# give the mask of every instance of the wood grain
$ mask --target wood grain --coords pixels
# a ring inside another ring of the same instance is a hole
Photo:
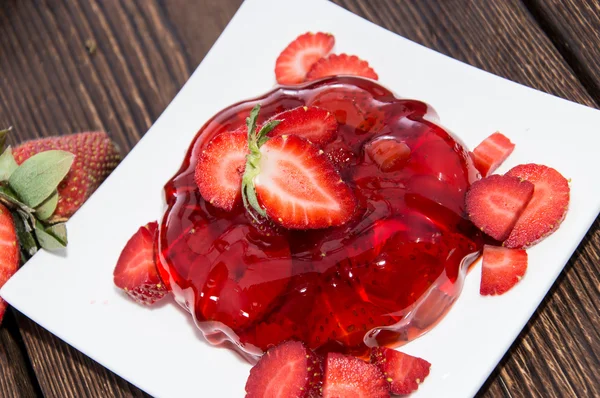
[[[22,347],[22,339],[19,331],[15,323],[13,315],[11,311],[7,311],[0,329],[0,397],[10,398],[15,397],[23,398],[35,396],[39,390],[35,376],[29,369],[27,356]]]
[[[71,397],[75,398],[84,397],[144,397],[148,395],[63,342],[21,314],[17,314],[17,318],[21,333],[25,342],[38,382],[45,397]]]
[[[14,125],[13,142],[35,137],[98,129],[107,130],[125,152],[131,149],[171,100],[213,44],[242,0],[34,0],[0,0],[0,94],[0,126]],[[577,63],[563,57],[540,27],[530,6],[515,0],[484,2],[473,0],[405,0],[336,0],[340,5],[386,28],[443,53],[517,82],[590,106],[596,106],[586,81],[578,80]],[[599,396],[600,320],[597,304],[600,298],[600,226],[597,220],[550,294],[501,364],[480,392],[479,397],[564,396]],[[42,392],[47,397],[137,397],[145,394],[62,342],[23,316],[17,315],[19,330],[0,329],[0,344],[10,355],[0,354],[0,367],[12,376],[0,375],[0,391],[34,397],[38,390],[27,380],[27,354]],[[25,353],[9,341],[16,331],[24,339]],[[85,45],[93,40],[98,48],[91,55]]]
[[[525,3],[530,10],[538,19],[549,37],[565,59],[571,66],[580,80],[585,84],[587,90],[596,101],[600,103],[600,2],[593,0],[526,0]]]

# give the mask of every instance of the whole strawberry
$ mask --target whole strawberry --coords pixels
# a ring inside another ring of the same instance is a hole
[[[26,142],[13,149],[13,156],[19,165],[32,156],[38,153],[50,150],[61,150],[69,152],[75,155],[73,164],[68,174],[58,187],[59,200],[53,216],[58,219],[65,219],[70,218],[107,177],[118,164],[121,157],[118,149],[105,132],[85,132],[70,135],[38,139]]]

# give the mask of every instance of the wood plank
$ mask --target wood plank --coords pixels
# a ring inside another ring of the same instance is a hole
[[[39,388],[34,374],[30,373],[28,366],[28,358],[23,346],[21,335],[17,327],[12,311],[8,310],[6,314],[3,322],[0,328],[0,396],[5,398],[32,397],[39,395]]]
[[[214,42],[242,0],[152,0],[135,2],[120,0],[78,2],[74,0],[42,0],[35,2],[6,0],[0,3],[0,52],[12,57],[0,57],[0,125],[14,124],[17,139],[94,129],[107,129],[125,152],[132,147],[166,106]],[[595,103],[521,3],[515,0],[500,2],[483,2],[456,0],[452,2],[385,0],[370,2],[363,0],[339,0],[342,6],[404,36],[456,58],[521,83],[591,106]],[[597,222],[551,295],[481,392],[481,397],[540,396],[562,396],[573,392],[580,396],[593,396],[597,387],[598,339],[594,331],[600,328],[596,303],[598,299],[599,227]],[[145,395],[20,315],[19,325],[43,393],[48,397],[78,396],[126,397]],[[94,54],[87,53],[85,42],[92,39],[98,44]]]
[[[600,3],[596,0],[525,0],[526,5],[532,13],[540,22],[552,41],[572,67],[576,74],[585,85],[588,91],[596,101],[600,102],[600,51]]]

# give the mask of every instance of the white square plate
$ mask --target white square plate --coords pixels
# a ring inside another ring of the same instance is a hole
[[[444,124],[472,147],[498,129],[516,142],[516,149],[500,172],[520,163],[535,162],[550,165],[572,180],[572,202],[565,222],[555,234],[529,251],[530,262],[527,277],[507,295],[492,298],[479,296],[479,264],[467,278],[462,295],[445,319],[430,333],[404,347],[407,352],[426,358],[432,363],[431,374],[413,397],[469,397],[475,394],[531,316],[600,211],[599,157],[600,135],[594,133],[600,126],[600,112],[557,98],[492,75],[422,47],[366,21],[330,3],[318,0],[249,0],[245,2],[192,77],[146,135],[97,192],[69,222],[70,244],[63,256],[41,251],[6,284],[0,293],[14,307],[68,343],[152,395],[160,397],[242,397],[250,366],[226,349],[217,349],[204,342],[188,315],[172,301],[149,310],[130,301],[113,286],[112,271],[121,250],[131,234],[148,221],[160,218],[164,209],[162,185],[176,172],[194,135],[213,114],[232,103],[267,92],[274,84],[274,61],[281,50],[298,35],[307,31],[327,31],[336,34],[336,52],[347,52],[367,59],[379,74],[381,83],[403,97],[421,99],[433,105]]]

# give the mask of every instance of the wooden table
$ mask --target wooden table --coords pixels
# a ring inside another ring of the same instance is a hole
[[[237,0],[0,0],[0,126],[14,125],[13,141],[86,130],[107,130],[125,152],[129,151],[159,116],[213,44],[241,3]],[[600,106],[600,3],[596,0],[336,0],[340,5],[388,29],[438,51],[498,75],[591,107]],[[598,218],[546,299],[477,396],[484,397],[600,397],[600,222]],[[15,311],[10,312],[0,330],[0,397],[141,397],[147,395],[78,352]]]

